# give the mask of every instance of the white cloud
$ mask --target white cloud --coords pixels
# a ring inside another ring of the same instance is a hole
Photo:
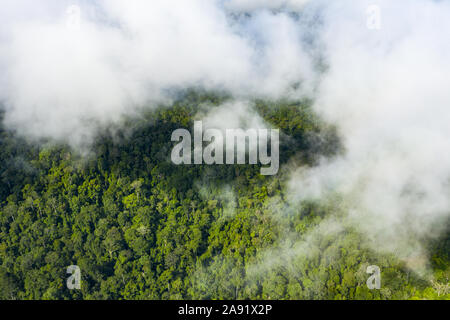
[[[167,89],[201,86],[207,89],[226,90],[237,96],[262,96],[277,97],[291,92],[289,85],[303,81],[305,89],[311,90],[313,84],[308,80],[314,78],[311,59],[304,49],[300,28],[285,14],[274,15],[263,11],[241,23],[231,19],[218,2],[201,0],[181,1],[138,1],[128,2],[113,0],[98,1],[93,4],[79,3],[80,13],[79,28],[68,28],[68,8],[52,2],[38,3],[23,0],[18,2],[7,1],[8,13],[18,17],[2,21],[4,34],[1,44],[3,54],[0,58],[0,68],[5,71],[2,80],[2,97],[7,106],[6,123],[34,136],[41,137],[48,136],[66,140],[69,135],[74,143],[93,134],[86,123],[105,123],[118,119],[122,114],[132,112],[139,106],[163,100],[167,94]]]
[[[282,9],[294,11],[298,11],[304,8],[305,4],[306,4],[312,0],[229,0],[224,2],[227,9],[241,12],[242,11],[246,11],[265,10],[269,9],[270,10]]]
[[[381,30],[376,31],[365,28],[364,9],[367,3],[363,1],[360,5],[350,5],[350,1],[341,1],[327,8],[322,42],[326,45],[325,56],[329,68],[319,86],[315,108],[329,121],[337,125],[346,149],[344,156],[332,161],[324,161],[321,166],[308,170],[302,169],[292,181],[294,190],[299,190],[299,196],[321,198],[332,192],[344,194],[352,207],[350,216],[365,234],[375,240],[373,245],[380,249],[396,251],[405,257],[420,249],[423,237],[438,236],[445,226],[442,222],[449,217],[450,139],[450,93],[448,86],[450,75],[450,63],[448,59],[450,52],[450,6],[448,2],[419,1],[378,1],[382,19]]]
[[[7,108],[5,123],[30,136],[64,139],[76,144],[91,138],[97,124],[113,121],[143,105],[166,99],[167,89],[201,86],[208,89],[227,90],[240,100],[256,97],[313,96],[315,109],[328,121],[338,126],[346,151],[345,155],[312,169],[302,169],[291,180],[299,197],[326,197],[330,191],[345,195],[354,208],[349,214],[369,237],[380,240],[379,245],[389,250],[414,244],[409,248],[417,248],[423,235],[438,234],[440,220],[447,218],[450,207],[448,181],[450,174],[450,93],[448,89],[450,70],[450,2],[429,0],[329,1],[216,1],[204,0],[176,1],[172,0],[127,2],[118,0],[80,1],[81,21],[79,30],[66,27],[66,8],[70,3],[51,1],[3,0],[0,12],[0,96]],[[368,5],[380,6],[381,30],[371,30],[366,27]],[[324,73],[313,67],[320,58],[327,67]],[[292,15],[289,11],[299,11],[300,15]],[[302,83],[297,90],[291,85]],[[242,11],[249,15],[234,15]]]

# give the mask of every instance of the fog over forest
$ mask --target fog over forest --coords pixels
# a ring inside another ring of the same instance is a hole
[[[2,298],[229,298],[288,298],[369,299],[448,297],[436,288],[448,287],[450,195],[450,2],[433,0],[328,1],[324,0],[159,0],[147,1],[93,0],[56,1],[2,0],[0,15],[0,162],[0,293]],[[177,166],[170,163],[171,131],[181,127],[192,131],[194,121],[201,121],[206,128],[280,129],[280,168],[275,177],[260,177],[259,166]],[[55,293],[60,281],[57,269],[68,264],[86,265],[86,287],[79,292]],[[385,289],[373,294],[365,289],[365,266],[378,265],[388,270]],[[45,273],[41,285],[27,285],[30,272]]]

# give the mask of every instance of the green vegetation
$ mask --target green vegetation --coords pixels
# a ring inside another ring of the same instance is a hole
[[[449,299],[448,283],[450,238],[430,243],[435,281],[431,283],[417,277],[393,256],[376,253],[365,246],[361,235],[353,229],[335,230],[325,234],[315,227],[334,220],[337,214],[325,203],[306,203],[300,207],[289,205],[284,192],[288,174],[281,170],[277,176],[260,176],[259,167],[252,165],[236,165],[210,166],[197,165],[175,166],[170,162],[171,132],[180,127],[191,128],[196,114],[203,104],[216,105],[224,99],[191,93],[170,107],[147,112],[140,120],[128,119],[121,129],[103,131],[94,145],[95,153],[86,158],[64,145],[31,144],[7,130],[0,128],[0,299],[411,299]],[[313,166],[320,155],[331,157],[340,151],[339,141],[333,128],[321,122],[309,109],[307,103],[267,103],[257,100],[255,109],[265,120],[280,128],[283,133],[280,150],[282,168],[294,163]],[[364,270],[370,263],[381,267],[383,284],[381,290],[369,290],[366,286],[367,275]],[[66,266],[79,265],[82,275],[82,290],[67,290],[66,285]]]

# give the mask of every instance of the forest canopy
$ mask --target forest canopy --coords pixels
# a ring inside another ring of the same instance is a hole
[[[54,141],[31,141],[2,126],[0,133],[0,299],[449,299],[449,235],[426,241],[430,255],[430,273],[419,275],[394,254],[375,251],[361,232],[350,225],[340,224],[339,195],[332,199],[291,202],[286,186],[292,166],[314,167],[323,158],[333,158],[343,151],[336,128],[321,120],[310,108],[310,101],[252,101],[252,110],[269,124],[280,129],[280,172],[273,176],[260,175],[260,165],[175,165],[170,160],[170,152],[174,144],[169,137],[176,128],[191,128],[199,113],[216,108],[231,98],[213,94],[190,92],[168,106],[142,112],[139,117],[124,119],[122,124],[100,130],[88,153]],[[66,286],[66,268],[71,265],[80,266],[82,281],[80,290],[69,290]],[[382,276],[381,290],[368,290],[366,268],[370,265],[380,266]]]

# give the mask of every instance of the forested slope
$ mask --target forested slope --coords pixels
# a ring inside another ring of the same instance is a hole
[[[448,238],[429,243],[434,283],[415,274],[393,255],[375,252],[366,246],[362,235],[351,228],[333,228],[333,220],[339,220],[340,214],[327,202],[309,202],[296,206],[287,200],[286,187],[290,164],[314,166],[319,157],[332,157],[342,151],[336,131],[321,121],[310,110],[307,102],[299,103],[257,101],[254,108],[265,120],[281,130],[280,173],[274,176],[261,176],[257,165],[175,165],[170,162],[172,143],[169,136],[176,128],[190,128],[201,104],[218,105],[224,98],[191,93],[171,106],[146,112],[138,119],[126,119],[119,129],[101,131],[90,153],[83,154],[64,145],[47,142],[31,143],[2,128],[0,135],[0,298],[5,299],[367,299],[450,298],[441,287],[448,283]],[[368,290],[366,268],[370,264],[379,265],[382,271],[382,289]],[[68,265],[79,265],[82,276],[81,290],[67,290],[66,285]]]

